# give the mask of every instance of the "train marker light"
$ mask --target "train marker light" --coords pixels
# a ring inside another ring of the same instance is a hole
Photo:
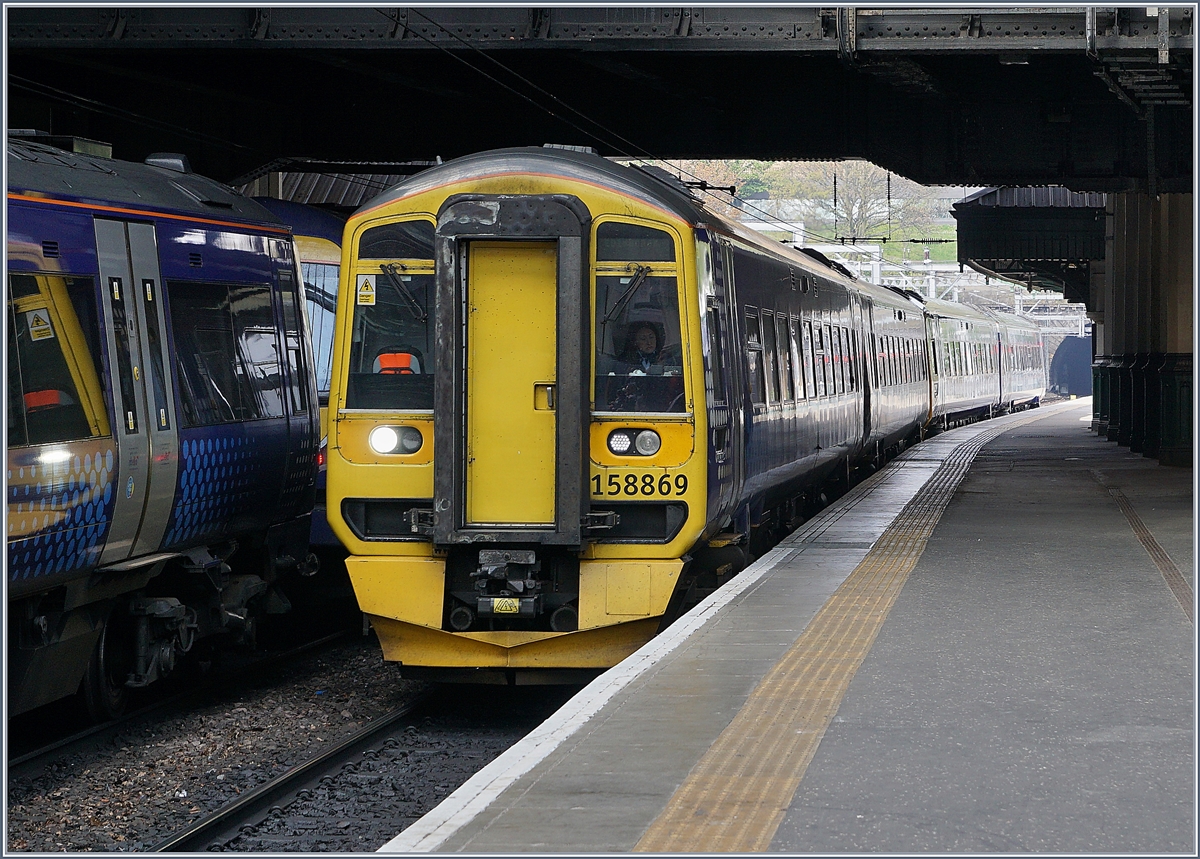
[[[608,445],[611,452],[615,454],[624,454],[628,453],[632,445],[632,439],[629,433],[619,430],[610,434],[608,440]]]
[[[637,434],[635,442],[635,447],[638,453],[644,456],[651,456],[657,453],[661,447],[661,439],[657,432],[650,430],[643,430]]]

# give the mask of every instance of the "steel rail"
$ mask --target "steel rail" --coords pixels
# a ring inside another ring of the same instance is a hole
[[[211,675],[202,683],[135,710],[109,721],[94,725],[13,758],[7,762],[9,777],[13,775],[14,769],[25,768],[32,762],[105,733],[113,731],[148,716],[202,697],[216,689],[226,687],[232,682],[252,676],[256,672],[291,660],[309,651],[316,650],[356,633],[346,630],[341,630],[281,652],[270,655],[228,672]]]
[[[383,717],[373,721],[346,738],[306,761],[291,768],[279,776],[242,795],[237,799],[151,848],[151,852],[204,852],[228,833],[268,811],[282,798],[297,791],[303,784],[324,774],[346,760],[428,702],[434,691],[426,691],[402,707]]]

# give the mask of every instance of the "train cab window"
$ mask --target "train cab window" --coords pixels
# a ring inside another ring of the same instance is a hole
[[[676,260],[674,243],[670,235],[660,230],[635,224],[611,221],[598,225],[596,233],[596,261],[619,261],[672,262]]]
[[[11,273],[8,291],[7,441],[9,447],[70,441],[111,435],[108,414],[98,369],[102,367],[97,303],[94,279]]]
[[[301,266],[301,273],[304,283],[306,308],[310,330],[315,364],[314,373],[319,397],[328,398],[330,386],[333,341],[338,282],[339,266],[334,264],[303,262]]]
[[[804,321],[802,327],[801,359],[804,371],[803,375],[805,384],[806,398],[818,397],[815,378],[815,367],[812,322]]]
[[[366,409],[429,410],[433,408],[434,386],[433,318],[434,302],[433,223],[417,219],[384,224],[366,229],[357,242],[357,269],[351,287],[355,289],[346,398],[347,408]]]
[[[682,412],[686,410],[675,241],[666,231],[624,222],[606,221],[596,227],[595,302],[595,407],[597,411],[636,412]]]
[[[285,396],[280,347],[269,286],[229,286],[222,284],[174,281],[167,284],[176,351],[183,426],[192,427],[283,416]]]
[[[365,230],[358,242],[358,258],[366,260],[433,260],[434,224],[426,220],[408,220],[385,224]]]
[[[776,340],[778,352],[777,364],[780,380],[781,400],[791,400],[795,399],[793,380],[793,369],[792,354],[793,350],[790,345],[788,319],[784,314],[776,315]]]
[[[760,324],[757,310],[747,307],[745,315],[746,343],[746,351],[751,402],[756,405],[766,405],[765,392],[766,388],[762,355],[762,345]]]
[[[763,370],[766,382],[767,400],[768,404],[775,404],[781,401],[777,356],[775,319],[772,313],[764,311],[761,318],[762,328],[762,346]]]

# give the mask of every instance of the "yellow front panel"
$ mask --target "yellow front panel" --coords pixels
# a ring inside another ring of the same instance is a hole
[[[613,561],[607,562],[585,561],[580,564],[579,629],[582,630],[649,617],[657,617],[664,613],[683,565],[679,559],[637,562]]]
[[[353,555],[346,559],[346,566],[360,609],[367,614],[439,629],[442,621],[445,564],[441,559],[412,557],[362,557]]]
[[[556,243],[473,242],[468,254],[467,383],[466,406],[466,520],[468,524],[553,525],[555,514],[555,413],[549,406],[547,390],[556,383]]]

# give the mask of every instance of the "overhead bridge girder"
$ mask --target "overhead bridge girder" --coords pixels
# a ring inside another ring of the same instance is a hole
[[[9,125],[110,142],[116,157],[139,160],[154,151],[186,151],[195,170],[227,182],[285,154],[340,161],[427,161],[500,146],[557,143],[593,146],[604,155],[670,158],[867,159],[923,184],[1060,185],[1083,191],[1181,191],[1192,188],[1192,7],[1075,8],[926,8],[729,6],[714,7],[185,7],[11,7],[7,10]]]
[[[734,5],[718,7],[479,7],[475,8],[245,7],[14,8],[9,10],[9,48],[98,41],[178,44],[182,42],[290,44],[347,44],[361,48],[395,47],[396,41],[415,48],[445,45],[511,49],[529,47],[531,43],[579,43],[606,48],[744,50],[755,48],[837,52],[840,45],[853,45],[857,51],[943,52],[954,51],[1093,51],[1099,54],[1192,49],[1192,8],[1153,7],[1163,11],[1149,16],[1147,7],[1094,9],[1076,8],[958,8],[760,7]]]

